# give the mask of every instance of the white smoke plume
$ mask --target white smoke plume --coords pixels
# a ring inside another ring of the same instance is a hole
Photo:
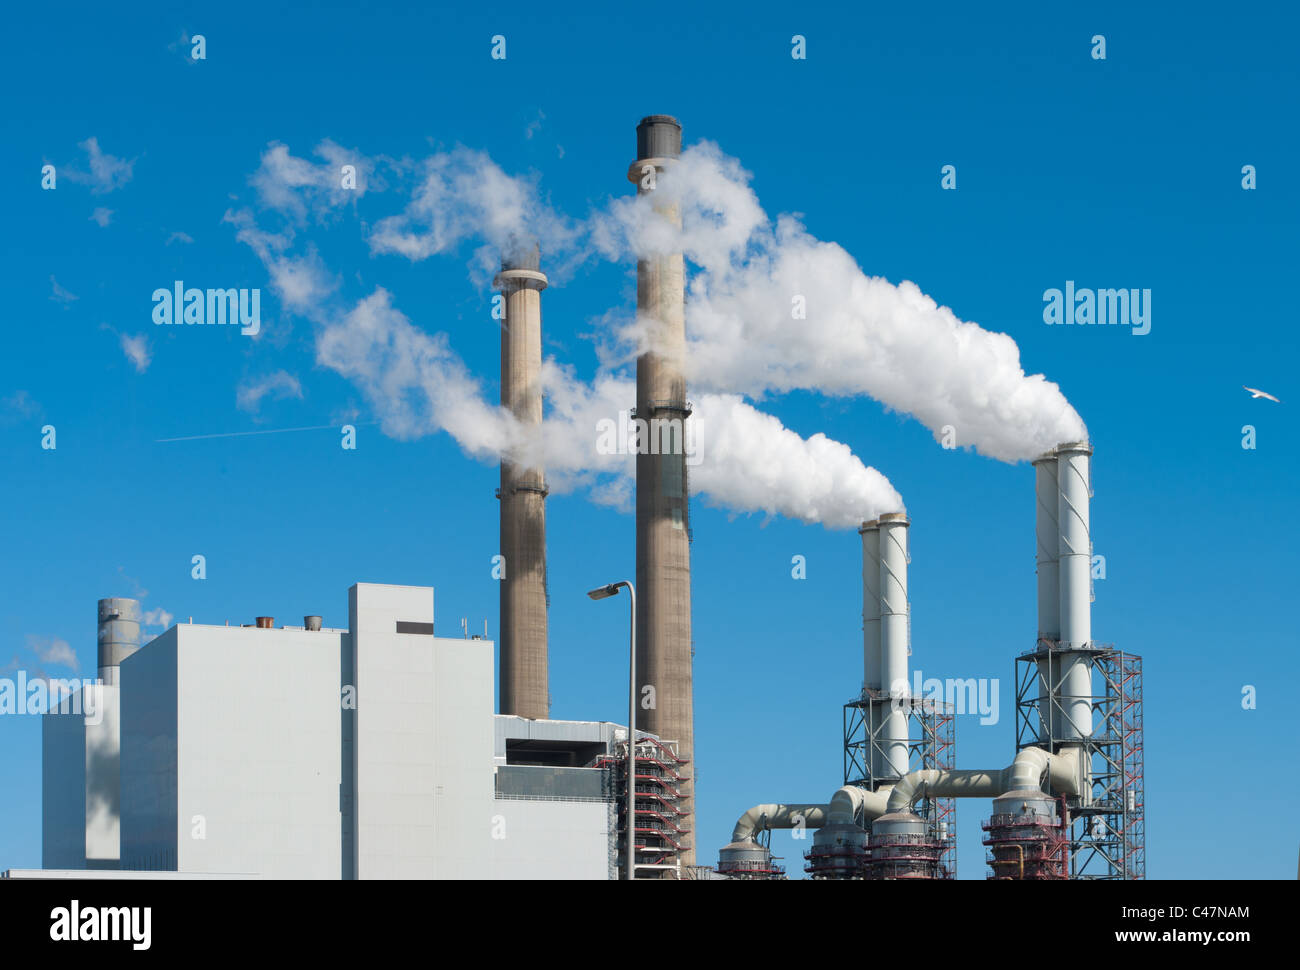
[[[551,358],[542,367],[547,410],[540,437],[528,434],[508,413],[486,399],[482,386],[451,348],[447,336],[416,327],[381,287],[352,306],[338,306],[335,280],[311,246],[303,256],[292,255],[294,230],[310,213],[319,219],[345,200],[327,184],[327,167],[294,158],[284,146],[271,146],[252,180],[264,208],[280,212],[291,224],[276,234],[261,228],[247,211],[226,214],[239,236],[261,258],[287,306],[317,322],[317,362],[351,380],[362,391],[386,434],[403,439],[445,430],[473,457],[542,465],[553,491],[583,489],[593,501],[630,508],[634,470],[634,449],[601,450],[602,427],[634,407],[635,381],[605,369],[588,383]],[[690,420],[696,449],[689,463],[692,489],[714,505],[743,513],[758,512],[848,528],[884,512],[903,510],[901,498],[883,475],[862,463],[846,446],[817,433],[807,440],[731,393],[695,394],[695,414]],[[458,148],[420,163],[421,181],[402,213],[379,220],[368,238],[373,253],[396,253],[415,260],[453,251],[466,240],[483,242],[474,258],[480,271],[489,270],[501,252],[524,241],[543,240],[549,254],[572,250],[581,230],[538,200],[535,181],[510,177],[484,154]],[[712,197],[720,216],[689,254],[711,266],[726,261],[764,218],[735,164],[719,158],[719,164],[690,183],[701,210]],[[642,243],[674,244],[634,202],[621,199],[581,228],[601,251],[614,256],[620,234],[644,217]],[[373,171],[374,166],[358,159],[358,169]]]
[[[339,318],[322,326],[317,340],[318,362],[350,379],[361,390],[389,436],[407,439],[445,429],[471,455],[486,461],[506,457],[522,464],[544,466],[551,489],[558,493],[582,489],[596,502],[629,509],[635,472],[635,439],[629,435],[612,448],[600,447],[609,438],[602,429],[630,427],[619,419],[635,405],[635,380],[604,372],[588,384],[551,359],[544,364],[542,378],[548,409],[539,437],[518,424],[510,414],[485,400],[482,387],[450,349],[445,335],[429,335],[393,306],[389,294],[380,288]],[[710,504],[739,512],[761,512],[839,528],[855,527],[862,519],[904,509],[901,498],[882,474],[863,465],[848,447],[818,433],[807,440],[733,395],[703,395],[696,401],[687,448],[693,490],[704,493]]]
[[[891,409],[913,415],[941,439],[946,425],[954,428],[957,444],[1004,461],[1028,460],[1063,441],[1086,439],[1086,427],[1055,384],[1024,371],[1014,339],[962,320],[907,281],[897,285],[864,274],[843,247],[814,238],[791,216],[768,219],[738,162],[705,141],[686,150],[677,164],[660,174],[655,194],[617,200],[593,229],[592,240],[607,257],[625,259],[680,249],[699,269],[690,278],[687,307],[688,381],[693,387],[751,395],[805,389],[838,396],[868,395]],[[650,203],[676,202],[683,218],[680,230],[654,212]],[[621,338],[641,348],[650,329],[639,320],[624,328]]]

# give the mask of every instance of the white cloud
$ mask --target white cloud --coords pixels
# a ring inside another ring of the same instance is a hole
[[[49,278],[52,285],[52,294],[50,298],[52,301],[60,303],[66,307],[80,298],[73,294],[58,284],[54,276],[52,274]]]
[[[49,636],[28,635],[26,639],[28,648],[39,658],[41,662],[67,667],[76,672],[79,668],[79,662],[75,652],[65,639]]]
[[[373,253],[396,253],[414,261],[453,251],[468,238],[485,242],[490,249],[476,253],[480,271],[488,276],[499,266],[499,253],[531,249],[537,243],[547,252],[572,249],[579,227],[546,204],[537,192],[537,179],[507,175],[487,154],[461,147],[431,156],[421,164],[422,180],[402,213],[379,220],[368,238]]]
[[[237,239],[252,248],[270,274],[272,288],[287,310],[311,317],[314,311],[338,287],[338,279],[328,271],[313,246],[309,246],[306,253],[300,256],[283,255],[295,239],[293,230],[286,228],[282,233],[270,233],[258,227],[251,213],[246,210],[226,212],[222,221],[238,226]]]
[[[151,350],[148,339],[144,335],[130,336],[120,333],[119,340],[122,350],[137,372],[142,373],[146,372],[151,362]]]
[[[68,180],[78,184],[85,184],[90,187],[92,194],[105,194],[120,188],[129,182],[133,176],[134,159],[129,161],[117,157],[102,151],[96,137],[91,137],[78,145],[86,154],[89,168],[85,171],[71,167],[66,168],[63,173]]]
[[[160,627],[167,629],[171,627],[174,619],[174,615],[161,608],[145,611],[142,616],[142,625],[150,627]]]
[[[40,404],[33,400],[28,392],[22,388],[12,394],[0,400],[0,416],[7,420],[13,418],[27,418],[38,416],[42,411]]]
[[[249,178],[257,192],[259,203],[265,208],[277,210],[300,223],[310,214],[322,219],[338,207],[351,204],[364,196],[371,183],[376,180],[376,162],[355,151],[345,149],[326,138],[313,151],[323,161],[315,162],[293,155],[283,143],[272,143],[263,154],[258,170]],[[351,188],[343,188],[344,166],[350,166],[354,169],[355,185]]]
[[[282,370],[261,377],[244,381],[237,387],[236,402],[239,409],[254,414],[259,411],[262,401],[269,397],[276,400],[290,398],[302,398],[303,394],[300,383],[297,378]]]
[[[113,211],[104,207],[96,207],[93,211],[88,221],[95,221],[101,228],[105,228],[110,224]]]
[[[165,245],[170,246],[174,242],[178,242],[184,244],[190,244],[194,242],[193,238],[185,232],[175,231],[170,234],[165,241]]]

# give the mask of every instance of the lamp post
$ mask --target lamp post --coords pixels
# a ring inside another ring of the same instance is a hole
[[[635,868],[635,747],[637,735],[635,723],[636,699],[636,595],[634,585],[627,580],[592,589],[588,594],[591,599],[598,600],[615,596],[620,588],[627,587],[631,600],[629,637],[630,649],[627,785],[626,800],[627,832],[626,863],[626,879],[634,880]]]

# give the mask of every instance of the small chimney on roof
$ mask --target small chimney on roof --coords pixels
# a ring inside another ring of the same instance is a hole
[[[260,616],[255,619],[257,629],[271,629],[274,625],[274,618],[269,616]]]

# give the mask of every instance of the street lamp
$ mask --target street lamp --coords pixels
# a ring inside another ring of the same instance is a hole
[[[589,597],[595,601],[615,596],[621,587],[626,587],[631,598],[630,623],[630,655],[627,784],[626,804],[627,826],[626,871],[628,880],[634,879],[635,867],[635,755],[636,729],[635,725],[636,709],[636,637],[635,633],[636,611],[636,597],[634,585],[626,580],[596,588],[588,592]]]

